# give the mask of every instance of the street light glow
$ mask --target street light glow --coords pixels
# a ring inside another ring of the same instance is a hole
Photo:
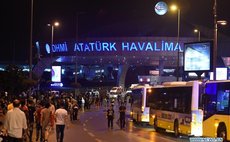
[[[59,22],[55,22],[52,24],[48,23],[47,26],[51,26],[58,27],[60,25]]]
[[[198,33],[198,41],[200,41],[200,30],[198,29],[194,29],[194,33]]]
[[[173,11],[179,10],[178,9],[177,5],[173,4],[174,5],[171,5],[170,9]]]
[[[223,25],[227,25],[227,21],[223,20],[219,20],[218,19],[217,24]]]
[[[54,26],[59,26],[59,22],[54,22]]]
[[[196,34],[199,30],[198,29],[194,29],[194,31]]]

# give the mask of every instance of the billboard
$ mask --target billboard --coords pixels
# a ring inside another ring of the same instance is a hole
[[[197,42],[185,43],[184,46],[184,71],[189,72],[207,71],[211,71],[212,69],[212,64],[213,62],[212,57],[212,53],[213,45],[212,41],[203,41],[201,42]]]
[[[227,80],[228,78],[228,68],[226,67],[219,68],[221,67],[217,68],[216,69],[216,80]]]
[[[54,82],[61,82],[61,66],[52,66],[52,70],[51,73],[52,71],[52,76],[51,81]]]

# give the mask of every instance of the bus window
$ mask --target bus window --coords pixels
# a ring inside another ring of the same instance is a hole
[[[191,104],[192,88],[190,87],[170,87],[168,88],[155,88],[151,91],[152,93],[153,94],[148,94],[148,99],[147,106],[148,106],[152,109],[164,110],[168,111],[172,111],[184,113],[190,113],[191,111]]]
[[[134,89],[136,90],[132,90],[132,95],[131,93],[132,101],[132,105],[134,106],[141,107],[142,103],[142,98],[143,94],[142,96],[143,92],[143,89]]]
[[[213,115],[214,113],[215,115],[216,107],[216,95],[212,94],[204,94],[203,97],[202,101],[203,99],[204,111],[204,119],[206,119]]]
[[[217,113],[224,114],[229,114],[229,90],[224,90],[226,91],[220,90],[222,91],[218,91],[217,96]]]

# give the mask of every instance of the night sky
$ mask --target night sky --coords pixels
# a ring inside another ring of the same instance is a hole
[[[79,19],[78,23],[79,27],[78,38],[95,37],[116,37],[139,36],[177,36],[177,14],[169,11],[166,15],[162,16],[157,15],[154,11],[154,7],[158,0],[34,0],[33,43],[36,41],[42,41],[49,42],[51,39],[51,28],[46,25],[57,19],[61,25],[55,29],[54,37],[54,41],[76,39],[77,14]],[[21,62],[28,63],[29,55],[30,21],[30,12],[31,0],[4,0],[1,5],[1,43],[0,62],[10,62],[8,63]],[[193,29],[198,26],[206,27],[212,29],[213,27],[213,6],[214,0],[164,0],[169,5],[174,3],[179,5],[181,12],[181,36],[195,36]],[[230,12],[229,8],[230,4],[230,0],[217,0],[218,7],[217,8],[218,20],[222,19],[227,20],[229,24],[224,27],[219,27],[219,31],[225,35],[230,36]],[[201,36],[206,36],[201,31]]]

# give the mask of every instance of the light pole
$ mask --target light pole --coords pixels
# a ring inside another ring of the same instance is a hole
[[[33,35],[32,36],[33,33],[33,0],[31,0],[31,11],[30,15],[31,13],[30,18],[30,40],[29,55],[29,79],[32,80],[32,47],[33,49],[32,45],[33,40],[32,42],[33,39],[32,37]]]
[[[213,45],[213,49],[214,47],[213,52],[213,80],[216,80],[216,71],[217,61],[217,57],[218,41],[218,25],[226,25],[227,23],[227,21],[223,20],[217,20],[217,0],[214,0],[213,12],[214,20],[214,32]]]
[[[198,34],[198,41],[200,41],[200,30],[196,29],[194,29],[194,32]]]
[[[213,13],[214,19],[214,33],[213,48],[214,48],[213,51],[213,80],[216,80],[216,71],[217,57],[217,1],[215,0],[214,1]]]
[[[50,28],[51,26],[51,46],[50,50],[51,64],[51,68],[50,66],[51,72],[51,78],[52,76],[52,70],[53,56],[53,45],[54,31],[54,27],[58,27],[59,26],[59,22],[55,22],[51,24],[47,24]]]
[[[178,48],[177,57],[177,81],[179,81],[179,74],[180,62],[179,64],[180,60],[180,54],[179,56],[180,52],[180,46],[179,42],[180,34],[180,9],[175,5],[173,5],[169,8],[173,11],[177,11],[177,44]]]

